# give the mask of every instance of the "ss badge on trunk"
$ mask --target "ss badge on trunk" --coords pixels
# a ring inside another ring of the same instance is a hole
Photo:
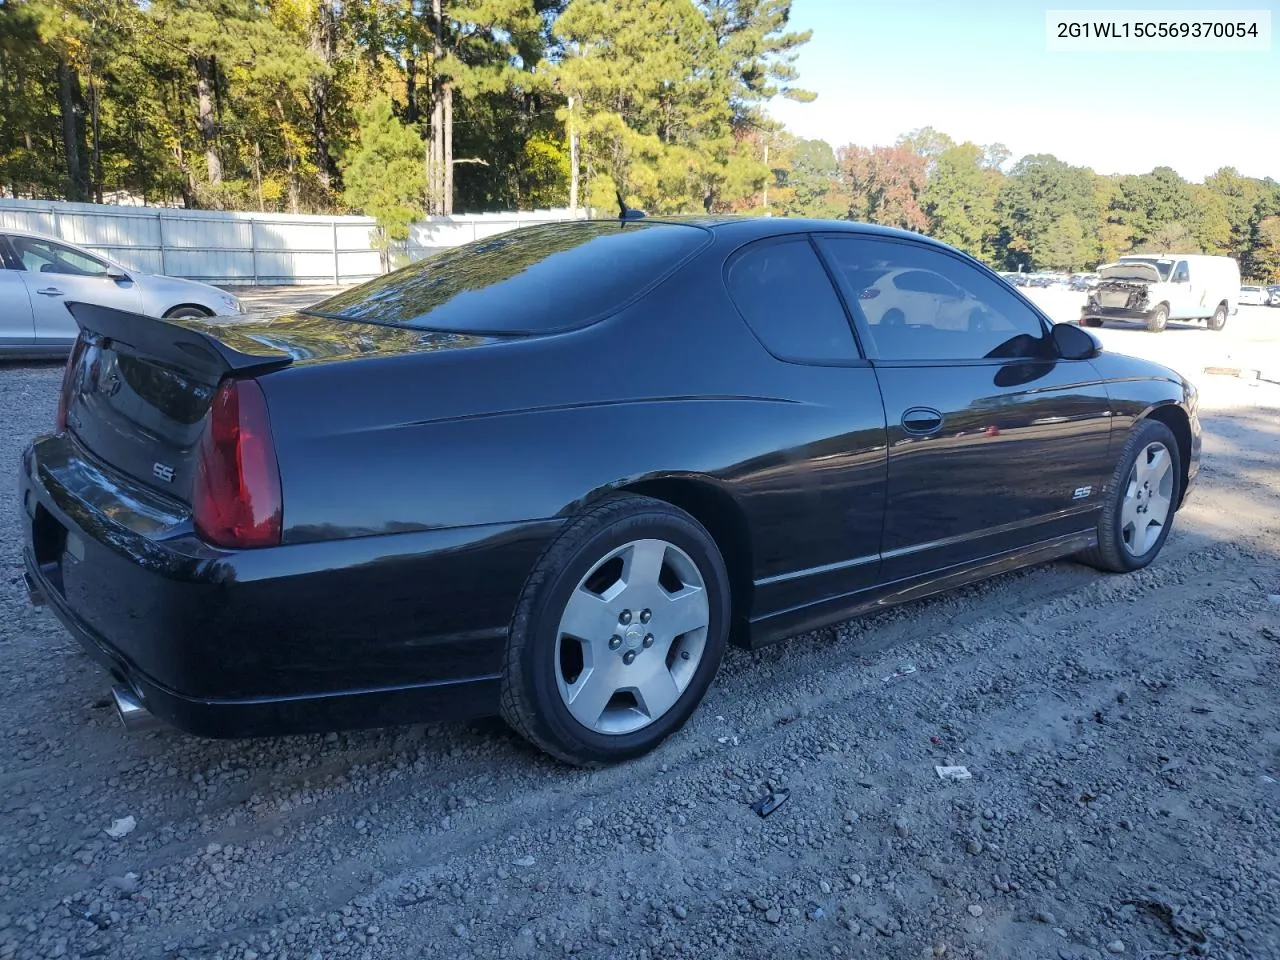
[[[160,462],[153,463],[153,475],[158,479],[167,483],[171,483],[174,478],[174,467]]]

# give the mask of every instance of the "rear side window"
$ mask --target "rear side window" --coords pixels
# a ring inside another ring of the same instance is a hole
[[[727,276],[728,289],[736,307],[766,349],[780,360],[808,363],[839,363],[861,358],[852,330],[834,287],[808,239],[797,237],[753,244],[731,261]]]
[[[603,221],[589,221],[523,228],[447,250],[318,303],[304,313],[352,321],[366,321],[420,329],[483,334],[547,333],[578,327],[605,316],[662,279],[711,239],[708,230],[685,224]]]

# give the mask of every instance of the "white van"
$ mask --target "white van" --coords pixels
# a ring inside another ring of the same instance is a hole
[[[1101,279],[1089,293],[1088,301],[1081,311],[1080,325],[1096,327],[1108,319],[1143,323],[1152,332],[1162,332],[1170,320],[1203,320],[1211,330],[1222,330],[1229,315],[1237,313],[1240,287],[1240,272],[1237,262],[1231,257],[1183,254],[1143,254],[1126,256],[1098,268]]]

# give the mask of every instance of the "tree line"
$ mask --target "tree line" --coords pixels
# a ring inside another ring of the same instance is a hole
[[[762,106],[773,97],[813,98],[795,86],[794,54],[810,35],[788,29],[789,0],[0,0],[0,188],[11,195],[100,201],[119,192],[192,207],[318,211],[406,205],[432,214],[600,202],[621,188],[639,204],[661,212],[732,205],[757,190],[768,173],[753,145],[754,131],[766,124]]]
[[[1005,269],[1081,269],[1130,251],[1158,248],[1231,254],[1252,277],[1280,280],[1280,185],[1222,169],[1200,183],[1188,183],[1167,166],[1137,176],[1105,176],[1040,154],[1013,160],[1003,146],[958,143],[930,128],[909,132],[890,147],[832,146],[795,138],[770,119],[765,108],[777,96],[806,102],[815,96],[797,85],[796,56],[810,34],[791,29],[789,0],[0,0],[0,195],[108,202],[121,195],[194,208],[366,213],[377,218],[383,247],[407,235],[408,224],[420,214],[565,206],[613,212],[618,190],[630,204],[658,214],[710,211],[845,217],[926,231]]]
[[[1199,183],[1189,183],[1167,165],[1139,175],[1102,175],[1046,154],[1028,155],[1010,164],[1011,154],[1002,144],[957,143],[943,132],[927,127],[904,134],[892,147],[865,147],[852,144],[835,149],[823,141],[784,138],[781,159],[772,176],[781,187],[773,192],[774,209],[785,214],[851,218],[928,233],[1004,270],[1084,270],[1125,254],[1148,252],[1204,253],[1236,257],[1244,276],[1272,282],[1280,281],[1280,182],[1243,176],[1232,167],[1221,168]]]

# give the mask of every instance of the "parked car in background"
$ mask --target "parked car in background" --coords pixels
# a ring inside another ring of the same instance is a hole
[[[1254,305],[1258,306],[1267,305],[1270,299],[1270,293],[1267,289],[1260,286],[1247,285],[1240,287],[1238,298],[1239,305]]]
[[[1267,288],[1268,294],[1268,306],[1276,307],[1280,307],[1280,285],[1272,285]]]
[[[1085,326],[1097,327],[1110,319],[1142,323],[1152,332],[1163,331],[1170,320],[1204,321],[1211,330],[1222,330],[1229,315],[1235,314],[1241,289],[1239,267],[1234,258],[1208,255],[1156,254],[1125,256],[1113,263],[1099,267],[1100,281],[1090,293],[1079,322]]]
[[[1197,474],[1201,444],[1195,387],[1171,369],[1104,351],[1091,332],[1049,318],[975,259],[918,234],[850,222],[775,218],[585,221],[522,229],[446,251],[285,317],[157,320],[102,306],[71,305],[81,332],[66,369],[56,426],[25,450],[19,476],[27,586],[112,674],[122,717],[156,716],[201,735],[232,737],[501,714],[530,741],[574,764],[608,763],[643,755],[686,722],[711,684],[728,642],[751,648],[1009,570],[1073,554],[1105,571],[1134,571],[1154,561]]]
[[[0,231],[0,332],[0,356],[65,357],[80,330],[66,306],[69,301],[91,303],[154,317],[191,318],[243,312],[239,298],[211,285],[191,280],[153,275],[125,267],[105,257],[64,241],[25,232]]]

